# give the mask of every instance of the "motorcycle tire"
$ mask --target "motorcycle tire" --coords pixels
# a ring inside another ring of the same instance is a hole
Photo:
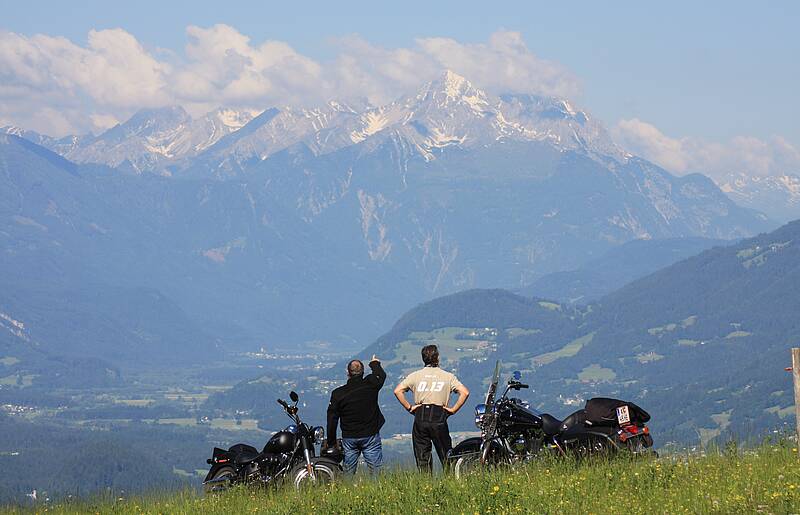
[[[476,453],[468,453],[456,458],[452,465],[452,469],[456,479],[460,479],[478,472],[483,468],[480,462],[480,455]]]
[[[609,458],[616,454],[617,449],[612,444],[606,440],[598,437],[592,437],[580,443],[572,449],[576,458],[580,460],[582,459],[602,457]]]
[[[645,454],[647,450],[646,442],[641,438],[632,438],[626,442],[628,450],[633,454],[638,455]]]
[[[308,487],[316,487],[334,483],[338,480],[341,473],[340,467],[335,462],[324,460],[317,460],[312,464],[314,475],[312,477],[305,463],[300,463],[291,470],[289,476],[293,486],[297,491]]]
[[[232,486],[235,476],[235,468],[227,466],[219,469],[208,482],[204,483],[204,491],[206,494],[220,492],[226,490]]]
[[[652,448],[652,438],[647,439],[647,438],[638,437],[630,439],[626,442],[626,446],[629,453],[635,456],[648,457],[658,457],[658,453]]]

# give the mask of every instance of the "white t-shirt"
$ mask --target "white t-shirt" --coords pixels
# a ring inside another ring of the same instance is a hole
[[[442,406],[448,406],[450,394],[462,386],[461,382],[457,379],[455,375],[438,367],[424,367],[424,368],[411,373],[401,381],[399,386],[405,391],[410,390],[414,392],[414,404],[430,404]]]

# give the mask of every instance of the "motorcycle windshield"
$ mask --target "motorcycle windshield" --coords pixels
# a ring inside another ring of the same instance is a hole
[[[501,363],[500,360],[497,360],[493,375],[488,389],[485,403],[487,407],[490,407],[494,401],[500,374]]]

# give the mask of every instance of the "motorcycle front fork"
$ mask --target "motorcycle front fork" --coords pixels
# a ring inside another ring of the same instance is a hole
[[[315,474],[313,464],[311,460],[311,453],[310,449],[306,448],[304,450],[304,455],[306,463],[306,467],[310,477],[315,481]]]

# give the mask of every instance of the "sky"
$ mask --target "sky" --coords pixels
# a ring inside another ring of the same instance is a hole
[[[678,173],[700,171],[714,175],[734,171],[760,175],[800,171],[800,102],[796,99],[800,86],[800,37],[796,36],[800,13],[799,2],[585,2],[307,2],[225,1],[52,2],[0,0],[0,125],[12,124],[54,135],[101,130],[123,120],[139,108],[181,103],[195,116],[221,105],[256,108],[287,104],[312,104],[328,97],[365,97],[377,104],[409,91],[447,67],[493,93],[526,92],[567,97],[603,121],[621,145]]]

